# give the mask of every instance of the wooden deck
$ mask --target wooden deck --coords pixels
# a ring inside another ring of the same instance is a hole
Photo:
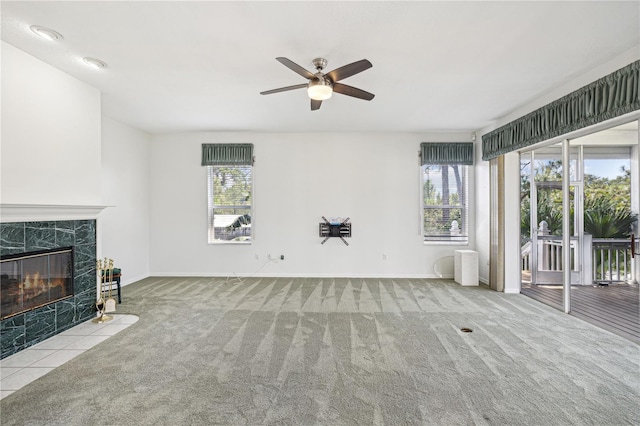
[[[636,285],[616,284],[607,286],[572,286],[571,293],[571,314],[597,326],[619,335],[640,344],[640,287]],[[532,285],[523,283],[521,293],[563,311],[563,295],[562,286],[548,285]]]

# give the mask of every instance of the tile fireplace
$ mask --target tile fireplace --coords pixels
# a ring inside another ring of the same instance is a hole
[[[0,336],[1,350],[0,358],[4,358],[95,316],[96,284],[96,219],[91,219],[77,220],[0,223],[0,254],[3,258],[0,276],[1,306]],[[11,299],[15,303],[19,297],[23,303],[26,297],[29,303],[9,308],[5,298]],[[18,289],[10,289],[12,284],[18,285]]]

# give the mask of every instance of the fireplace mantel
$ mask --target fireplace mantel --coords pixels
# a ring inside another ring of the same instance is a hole
[[[33,204],[0,204],[0,222],[4,223],[17,222],[42,221],[72,220],[91,219],[97,219],[100,213],[109,206],[85,205],[55,205]]]

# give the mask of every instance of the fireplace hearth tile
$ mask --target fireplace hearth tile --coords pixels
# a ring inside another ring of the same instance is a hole
[[[93,334],[93,335],[100,336],[110,336],[114,335],[130,326],[132,324],[118,324],[108,323],[102,328],[94,333]]]
[[[65,336],[58,334],[48,339],[33,346],[32,349],[37,350],[46,349],[50,349],[57,350],[65,348],[70,345],[74,343],[82,338],[82,336]]]
[[[51,367],[41,368],[30,367],[22,369],[19,373],[15,373],[2,380],[2,387],[3,391],[14,391],[19,389],[23,387],[29,383],[43,376],[53,370],[55,368]]]
[[[89,320],[78,325],[37,345],[10,356],[0,361],[0,400],[57,367],[71,360],[87,350],[104,341],[114,334],[130,326],[139,320],[138,316],[125,314],[114,314],[111,322],[104,324],[98,324]],[[46,347],[61,347],[61,349],[43,349]]]
[[[17,367],[0,367],[0,380],[1,380],[21,370],[21,368]]]
[[[112,335],[92,335],[90,336],[80,337],[80,339],[73,343],[67,346],[65,349],[70,349],[87,350],[109,338]]]
[[[60,366],[84,352],[84,350],[78,350],[67,349],[63,350],[58,350],[52,354],[32,364],[29,368],[38,367],[50,367],[55,368]]]
[[[106,325],[106,323],[102,323],[98,324],[91,321],[86,322],[82,323],[71,328],[59,334],[65,336],[87,336],[94,333]]]
[[[139,317],[134,315],[118,315],[117,319],[117,323],[122,324],[132,324],[136,323],[139,319]]]
[[[51,349],[36,350],[31,349],[22,351],[7,358],[0,361],[1,368],[8,367],[14,367],[23,368],[28,367],[34,363],[54,353],[56,351]]]

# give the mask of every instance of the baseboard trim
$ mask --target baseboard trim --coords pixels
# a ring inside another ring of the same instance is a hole
[[[147,278],[151,277],[151,274],[147,273],[135,277],[126,279],[121,281],[121,286],[123,287],[141,280]]]
[[[249,273],[245,274],[241,273],[217,273],[203,272],[199,273],[191,272],[155,272],[148,275],[150,277],[160,278],[163,277],[211,277],[222,278],[235,276],[244,278],[248,277],[265,278],[361,278],[400,279],[453,279],[453,277],[440,277],[433,274],[422,275],[414,274],[389,275],[371,274],[307,274],[293,274],[273,273],[255,274]]]

